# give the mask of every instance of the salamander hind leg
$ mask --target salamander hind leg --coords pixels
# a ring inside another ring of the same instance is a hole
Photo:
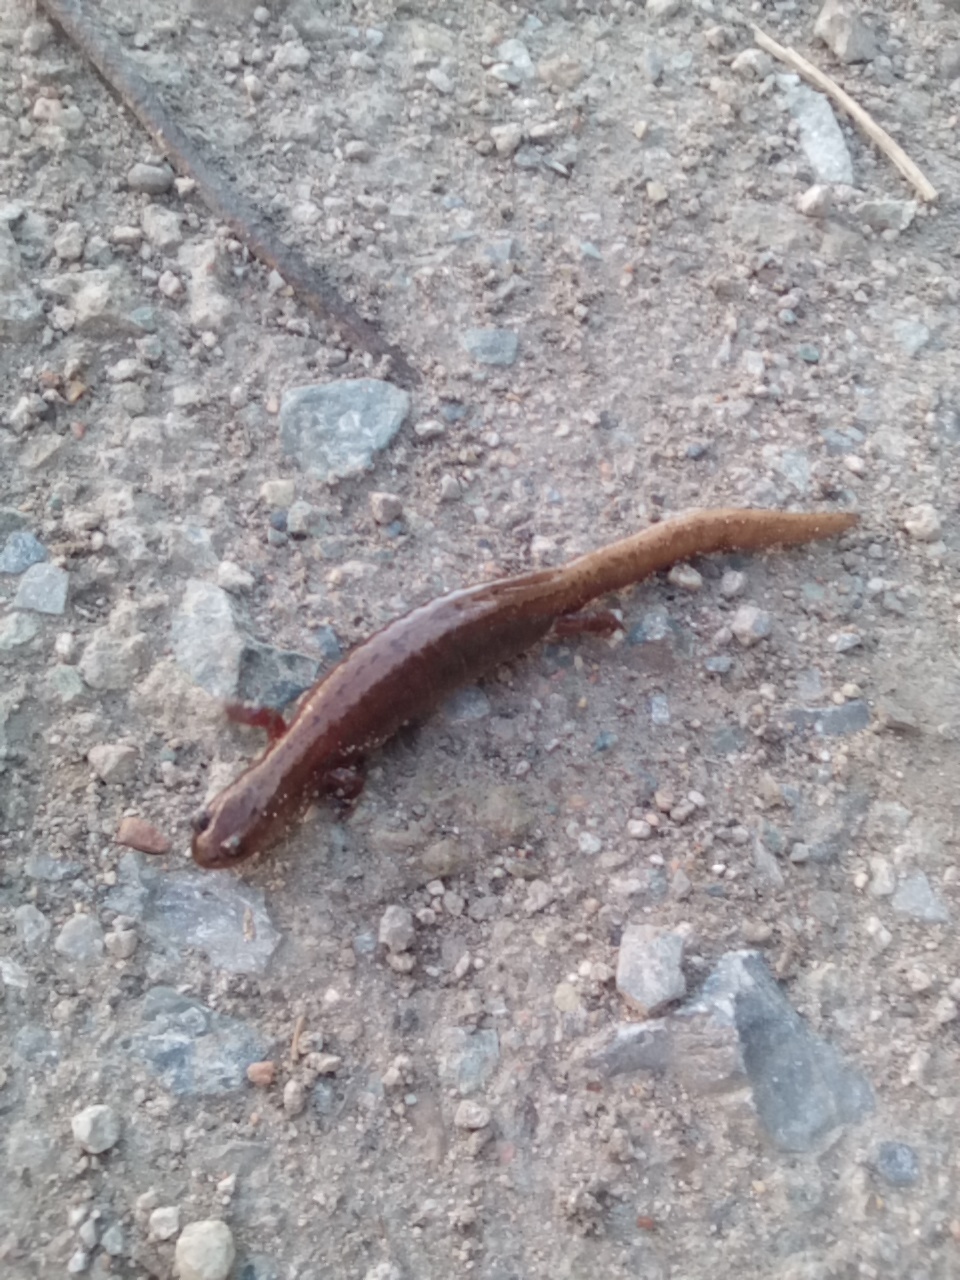
[[[242,703],[232,702],[225,705],[225,714],[231,722],[259,728],[265,730],[271,743],[277,741],[287,731],[287,724],[280,712],[270,707],[258,706]]]
[[[555,637],[568,637],[588,633],[609,636],[618,630],[623,630],[623,622],[610,610],[591,610],[560,615],[554,622],[552,630]]]
[[[320,776],[317,790],[331,797],[339,813],[344,814],[352,810],[365,785],[365,773],[362,760],[350,764],[331,767]]]

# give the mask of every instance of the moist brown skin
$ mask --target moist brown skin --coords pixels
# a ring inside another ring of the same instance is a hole
[[[785,513],[772,510],[718,509],[691,512],[668,519],[627,538],[574,559],[566,564],[447,593],[394,621],[358,646],[305,696],[288,728],[277,718],[264,718],[273,738],[265,752],[194,817],[192,851],[196,863],[208,868],[230,867],[277,842],[310,800],[321,794],[343,792],[348,785],[348,770],[407,723],[421,719],[456,688],[469,683],[541,640],[557,622],[598,597],[641,580],[693,555],[796,545],[838,534],[856,524],[858,516],[847,512]]]

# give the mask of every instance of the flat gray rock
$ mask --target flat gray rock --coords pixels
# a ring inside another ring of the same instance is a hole
[[[799,128],[801,146],[819,182],[852,185],[854,180],[852,160],[839,124],[828,99],[805,85],[795,84],[788,87],[787,98],[789,109]]]
[[[686,982],[682,967],[685,941],[681,934],[650,925],[630,924],[624,929],[619,948],[616,982],[618,992],[627,1003],[644,1017],[653,1017],[671,1003],[682,998],[686,992]]]
[[[199,685],[215,697],[229,698],[236,695],[244,642],[235,622],[228,593],[214,584],[193,579],[187,583],[182,602],[172,621],[172,639],[174,656],[180,668]]]
[[[122,856],[118,868],[118,884],[107,897],[111,909],[141,921],[146,935],[162,948],[178,952],[186,946],[204,951],[213,965],[230,973],[264,973],[280,939],[266,910],[263,892],[227,873],[190,870],[165,873],[154,867],[144,855],[131,852]]]
[[[815,1150],[839,1126],[860,1121],[874,1109],[873,1091],[865,1075],[847,1064],[829,1042],[814,1033],[788,1002],[760,954],[743,950],[723,956],[696,999],[668,1017],[637,1025],[621,1024],[612,1040],[594,1046],[587,1062],[608,1077],[637,1071],[675,1074],[689,1092],[710,1096],[736,1093],[749,1084],[758,1120],[779,1150],[801,1152]]]
[[[924,872],[918,871],[906,875],[897,888],[891,900],[893,909],[899,914],[924,923],[948,923],[950,918],[948,910],[931,886],[928,878]]]
[[[42,543],[32,534],[25,530],[15,530],[7,536],[3,549],[0,553],[0,573],[15,574],[22,574],[33,565],[47,560],[47,552]]]
[[[50,563],[33,563],[20,577],[14,603],[16,608],[54,615],[62,615],[65,609],[70,577],[69,572]]]
[[[462,344],[467,351],[478,363],[499,366],[508,366],[513,364],[517,356],[518,344],[517,334],[510,330],[496,328],[468,329],[462,337]]]
[[[341,479],[360,474],[371,466],[375,454],[387,446],[400,429],[409,411],[411,399],[406,392],[388,382],[376,379],[359,379],[291,389],[283,398],[280,411],[280,438],[285,453],[297,460],[302,467],[324,480]]]
[[[248,1063],[264,1059],[268,1047],[257,1031],[240,1020],[218,1013],[195,999],[180,994],[171,987],[157,986],[146,993],[141,1012],[142,1026],[118,1045],[124,1055],[139,1058],[164,1088],[175,1095],[215,1096],[233,1092],[245,1086]]]
[[[238,688],[238,695],[243,701],[280,710],[287,706],[315,683],[320,669],[320,661],[308,654],[280,649],[252,641],[244,647],[241,655]]]

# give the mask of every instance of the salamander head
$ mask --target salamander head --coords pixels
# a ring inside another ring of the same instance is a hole
[[[210,805],[199,810],[190,821],[193,833],[191,849],[194,860],[201,866],[208,869],[232,867],[250,857],[267,843],[265,836],[270,823],[263,811],[255,802],[248,789],[228,788]]]

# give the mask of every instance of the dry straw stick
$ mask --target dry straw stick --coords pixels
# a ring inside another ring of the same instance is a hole
[[[938,193],[919,168],[881,126],[833,80],[793,49],[780,45],[755,26],[753,30],[756,43],[767,52],[794,70],[810,83],[830,97],[846,111],[881,151],[888,157],[901,173],[914,187],[923,201],[930,202],[937,198]]]

